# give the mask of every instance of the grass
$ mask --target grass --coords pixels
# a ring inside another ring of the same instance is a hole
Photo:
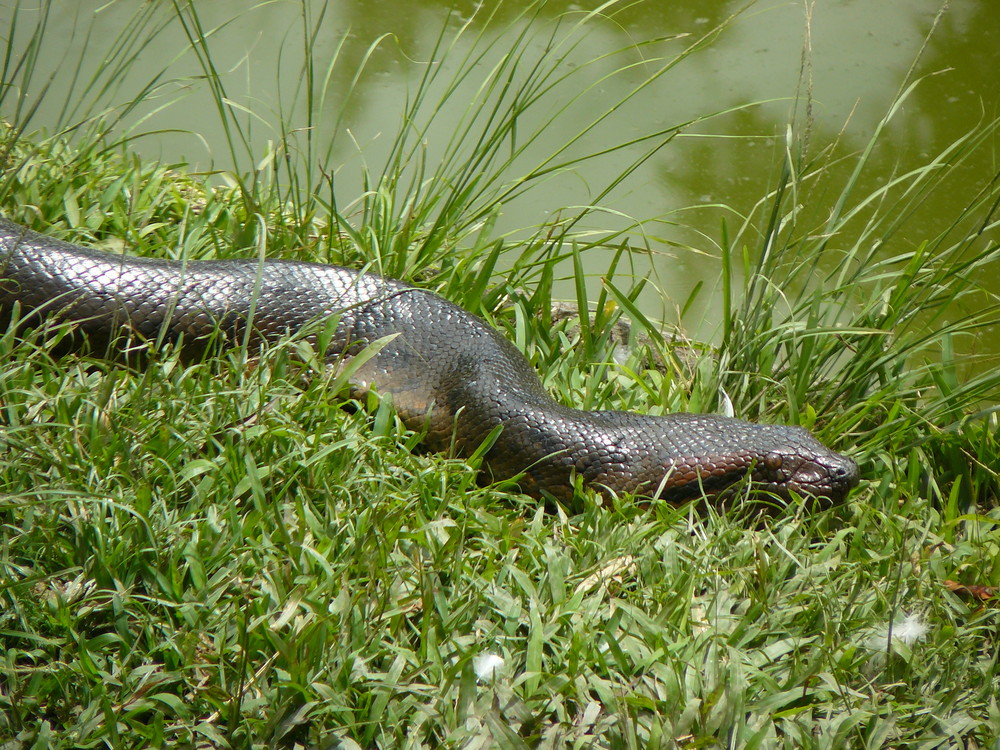
[[[762,522],[739,508],[724,514],[581,497],[574,507],[545,508],[502,487],[478,487],[467,463],[424,452],[384,409],[347,409],[342,384],[296,341],[277,345],[252,367],[239,352],[187,365],[166,351],[137,371],[85,356],[54,359],[47,353],[58,326],[22,338],[0,337],[0,642],[0,736],[4,749],[35,747],[985,747],[1000,734],[1000,665],[995,599],[982,601],[969,586],[999,586],[997,368],[966,369],[953,350],[998,321],[996,303],[975,281],[995,264],[998,183],[970,187],[967,212],[919,247],[874,255],[871,247],[895,247],[904,219],[946,186],[948,174],[965,160],[988,158],[998,124],[983,123],[934,159],[869,195],[856,195],[857,175],[838,182],[835,151],[809,152],[791,137],[781,176],[751,213],[727,221],[717,247],[728,293],[723,346],[696,348],[693,366],[636,307],[628,234],[582,232],[589,208],[572,212],[517,238],[495,232],[495,215],[514,193],[545,189],[547,176],[588,156],[531,152],[549,120],[529,117],[550,87],[578,85],[564,64],[593,21],[571,17],[537,58],[529,36],[551,32],[537,20],[476,37],[457,74],[429,73],[415,91],[384,169],[368,172],[369,189],[351,205],[338,205],[322,165],[330,153],[308,127],[327,91],[328,62],[309,61],[303,80],[307,120],[288,124],[269,160],[246,152],[245,122],[212,73],[211,32],[187,5],[148,8],[112,47],[123,61],[176,22],[199,57],[236,161],[264,167],[214,178],[134,158],[126,117],[167,85],[157,76],[117,110],[83,111],[77,101],[48,135],[32,130],[30,115],[44,87],[30,61],[8,45],[0,103],[7,118],[0,200],[4,215],[68,240],[166,257],[237,256],[255,252],[376,267],[434,288],[506,329],[561,398],[590,407],[657,411],[733,409],[743,417],[804,424],[860,461],[865,482],[843,507],[818,514],[791,507]],[[420,145],[449,93],[500,45],[513,52],[485,78],[440,159],[426,160]],[[597,312],[578,326],[547,321],[558,259],[575,268],[577,302]],[[651,370],[641,345],[624,366],[612,366],[611,325],[624,316],[670,366]],[[599,246],[621,247],[598,298],[589,299],[579,256]],[[714,33],[649,68],[658,77],[712,41]],[[921,638],[885,637],[915,615],[927,628]],[[505,660],[497,675],[478,677],[476,659],[492,653]],[[668,145],[679,124],[651,136],[639,160]],[[881,127],[848,171],[860,175],[880,143]],[[795,208],[815,198],[826,208],[810,220]],[[459,55],[453,39],[442,34],[436,55]],[[303,10],[304,37],[324,22]],[[40,50],[47,41],[42,24],[29,37]],[[83,91],[107,89],[113,81],[94,80]]]

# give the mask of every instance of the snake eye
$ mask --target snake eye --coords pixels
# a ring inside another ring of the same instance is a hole
[[[781,454],[771,453],[764,458],[764,463],[767,468],[772,471],[777,471],[782,467],[783,461]]]

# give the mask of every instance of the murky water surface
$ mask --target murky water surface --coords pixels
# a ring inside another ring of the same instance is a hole
[[[838,154],[860,153],[906,82],[924,78],[905,99],[856,188],[860,196],[931,159],[979,122],[1000,115],[1000,15],[995,0],[961,0],[939,16],[940,0],[781,2],[762,0],[734,18],[712,43],[685,57],[592,131],[576,140],[582,125],[695,41],[737,13],[745,2],[693,0],[665,2],[637,2],[594,25],[585,42],[566,54],[565,69],[587,68],[577,88],[556,93],[526,116],[525,132],[556,115],[538,144],[513,169],[524,168],[573,141],[569,154],[583,154],[611,143],[714,114],[687,127],[601,202],[629,217],[657,220],[645,226],[654,257],[636,273],[650,273],[656,287],[642,301],[649,314],[669,319],[699,281],[705,285],[689,328],[710,337],[717,318],[717,290],[721,279],[718,245],[723,218],[731,232],[776,181],[789,121],[808,136],[811,154],[836,143]],[[329,79],[314,127],[318,149],[310,158],[334,175],[338,200],[344,206],[361,192],[363,168],[378,172],[405,108],[443,30],[447,39],[467,23],[465,35],[444,58],[445,66],[461,66],[475,36],[511,25],[442,110],[425,137],[428,162],[442,154],[482,80],[520,31],[529,30],[531,51],[540,51],[557,26],[565,30],[598,4],[550,1],[531,21],[520,19],[525,4],[504,1],[484,32],[485,11],[473,3],[346,0],[309,3],[305,21],[300,1],[282,0],[251,6],[243,0],[196,2],[202,30],[210,30],[211,55],[228,97],[248,112],[242,122],[248,145],[235,165],[226,135],[182,26],[167,3],[72,1],[51,3],[42,65],[35,81],[40,90],[51,71],[53,82],[31,124],[51,131],[75,121],[92,109],[128,101],[155,76],[163,84],[150,104],[124,117],[122,129],[132,129],[134,147],[146,157],[187,162],[199,169],[244,170],[280,139],[279,121],[308,127],[303,71],[303,25],[313,28],[314,75]],[[539,224],[562,206],[587,205],[645,146],[638,146],[553,177],[545,188],[506,205],[500,227],[507,232]],[[939,191],[896,237],[895,253],[911,249],[952,222],[980,185],[997,174],[996,154],[963,167],[953,189]],[[90,78],[119,64],[102,56],[115,39],[134,39],[134,60],[109,89],[87,88]],[[43,12],[21,2],[13,34],[26,34]],[[600,77],[628,61],[630,72],[602,82]],[[628,224],[622,217],[607,213],[605,229]],[[0,0],[0,14],[14,19],[13,3]],[[606,258],[592,258],[595,276],[605,269]],[[142,34],[135,24],[136,13],[146,15]],[[158,24],[163,29],[147,41],[147,30]],[[75,95],[87,104],[67,110]],[[623,54],[612,54],[635,43],[642,46]],[[827,211],[829,206],[804,206],[804,210]],[[999,292],[1000,281],[985,279]]]

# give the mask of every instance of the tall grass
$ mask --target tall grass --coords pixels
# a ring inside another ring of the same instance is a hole
[[[801,221],[797,214],[823,181],[827,164],[787,165],[778,184],[722,250],[729,277],[740,271],[747,284],[730,295],[717,386],[739,403],[757,402],[762,413],[776,408],[796,422],[812,425],[820,414],[835,434],[849,434],[860,453],[875,462],[904,468],[912,458],[930,478],[936,498],[955,481],[966,483],[961,493],[965,510],[996,501],[998,485],[992,455],[978,456],[979,468],[970,472],[967,461],[952,452],[959,434],[996,434],[995,406],[1000,380],[993,354],[976,354],[976,340],[996,329],[1000,304],[983,281],[995,274],[1000,258],[996,187],[992,183],[972,189],[965,212],[914,248],[901,236],[905,223],[949,184],[950,173],[968,159],[981,159],[996,140],[998,122],[983,123],[926,164],[893,178],[872,194],[854,196],[855,185],[885,125],[899,107],[895,102],[827,215],[818,222]]]
[[[945,188],[958,163],[990,154],[998,123],[983,123],[929,162],[865,196],[856,186],[881,142],[883,124],[840,182],[830,152],[808,153],[791,131],[782,173],[751,213],[723,228],[718,241],[727,305],[721,347],[681,346],[641,313],[629,268],[641,226],[594,235],[580,230],[591,209],[575,209],[514,237],[497,230],[496,215],[507,200],[546,189],[550,176],[609,153],[630,154],[597,203],[689,123],[676,123],[633,143],[608,143],[595,151],[539,151],[541,133],[572,110],[547,111],[543,101],[634,70],[636,50],[580,68],[567,65],[600,13],[570,15],[555,31],[532,4],[506,27],[496,17],[441,33],[432,54],[458,66],[429,66],[408,100],[384,165],[365,168],[366,190],[348,205],[336,193],[332,145],[317,132],[341,49],[328,61],[310,55],[326,15],[302,4],[303,76],[286,102],[273,148],[255,155],[248,116],[226,92],[201,6],[144,4],[106,52],[115,63],[79,85],[45,135],[34,118],[48,85],[38,61],[51,47],[44,8],[31,33],[6,47],[0,103],[5,118],[0,202],[4,215],[67,239],[131,252],[189,258],[259,253],[365,265],[423,283],[496,322],[529,354],[559,397],[592,408],[735,410],[742,416],[803,424],[860,460],[866,482],[844,507],[816,515],[793,506],[769,519],[622,502],[609,509],[584,496],[574,508],[543,508],[503,487],[479,487],[467,463],[422,452],[385,408],[347,409],[341,381],[298,341],[283,342],[250,367],[237,350],[210,362],[186,364],[167,351],[136,371],[87,357],[51,358],[49,348],[60,327],[0,339],[0,640],[0,737],[12,747],[146,746],[503,747],[783,747],[983,746],[1000,734],[995,602],[975,599],[999,584],[997,368],[967,368],[953,352],[997,322],[997,305],[975,282],[996,261],[998,182],[971,189],[966,212],[915,249],[899,243],[904,221]],[[178,95],[168,66],[115,103],[136,56],[178,30],[197,62],[201,85],[218,111],[233,169],[220,177],[142,161],[128,147],[142,131],[144,107]],[[577,304],[595,313],[575,324],[548,318],[557,260],[572,270]],[[625,102],[714,40],[719,27],[669,59],[640,49],[646,76],[619,95]],[[589,299],[581,257],[597,246],[617,247],[597,298]],[[472,92],[448,143],[433,152],[424,145],[434,118],[452,115],[455,91]],[[650,338],[617,365],[613,324],[623,318]],[[611,106],[578,125],[578,145],[609,116]],[[485,654],[504,658],[499,673],[480,673]],[[886,124],[895,116],[907,89],[887,107]]]

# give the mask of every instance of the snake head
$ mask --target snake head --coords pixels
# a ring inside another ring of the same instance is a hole
[[[661,497],[673,504],[705,496],[723,505],[749,483],[753,493],[774,495],[788,501],[793,494],[814,500],[816,506],[823,507],[841,502],[859,481],[859,469],[853,459],[830,450],[803,427],[759,424],[717,415],[674,414],[656,419],[657,445],[649,451],[639,486],[628,490],[642,494]],[[647,426],[651,431],[655,423],[649,422]],[[640,433],[637,424],[633,434]]]
[[[757,489],[788,499],[793,492],[800,496],[814,498],[822,506],[837,504],[859,483],[859,467],[853,459],[830,450],[804,429],[788,427],[786,433],[798,439],[787,444],[774,446],[755,461],[750,472],[751,481]]]

